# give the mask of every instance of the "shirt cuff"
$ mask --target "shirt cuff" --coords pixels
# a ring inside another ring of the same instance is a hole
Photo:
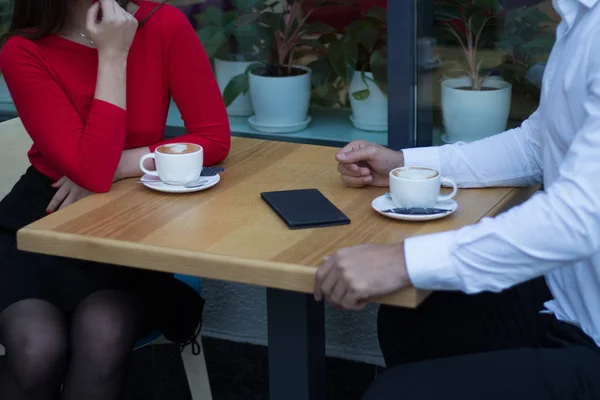
[[[441,173],[441,160],[438,147],[423,147],[421,148],[413,148],[402,150],[404,158],[404,166],[416,166],[432,168]]]
[[[454,231],[445,232],[413,237],[406,239],[405,244],[405,253],[406,265],[409,276],[414,287],[426,290],[462,290],[462,282],[455,269],[452,262],[452,254],[456,241]]]

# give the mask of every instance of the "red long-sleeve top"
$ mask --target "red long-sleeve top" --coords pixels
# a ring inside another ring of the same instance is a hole
[[[94,192],[104,192],[110,189],[123,150],[147,146],[152,151],[161,144],[169,142],[187,142],[199,144],[204,148],[205,165],[217,164],[228,155],[231,140],[228,119],[223,101],[208,59],[194,30],[184,14],[172,6],[163,5],[137,32],[129,53],[127,71],[127,110],[94,98],[98,66],[97,50],[54,35],[35,41],[11,36],[0,52],[0,66],[20,118],[34,143],[28,155],[33,166],[51,179],[59,179],[65,175],[79,185]],[[182,115],[187,134],[168,141],[164,140],[165,125],[171,96],[176,103]],[[156,3],[145,0],[135,0],[140,7],[134,16],[141,21],[156,7]]]

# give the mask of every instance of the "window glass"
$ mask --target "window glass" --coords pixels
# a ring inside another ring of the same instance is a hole
[[[552,8],[552,0],[434,0],[430,12],[424,11],[418,17],[421,25],[433,18],[433,29],[429,32],[423,32],[416,42],[420,89],[431,94],[430,98],[433,130],[419,132],[419,142],[450,143],[461,141],[469,142],[499,133],[508,128],[517,126],[538,107],[541,88],[541,82],[546,62],[555,39],[555,31],[559,18]]]
[[[386,0],[327,1],[319,0],[223,0],[203,2],[187,9],[214,67],[214,71],[228,109],[233,131],[238,133],[272,135],[292,135],[301,139],[345,142],[355,139],[366,139],[385,144],[387,140],[387,25]]]

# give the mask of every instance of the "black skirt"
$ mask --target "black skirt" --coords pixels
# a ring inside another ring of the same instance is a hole
[[[56,192],[50,185],[54,182],[31,166],[10,192],[0,203],[0,313],[7,307],[21,300],[34,298],[48,301],[67,313],[72,312],[83,299],[95,292],[108,289],[121,290],[130,293],[142,306],[149,329],[159,329],[170,340],[182,344],[193,338],[200,323],[204,301],[193,289],[176,279],[170,274],[26,252],[18,250],[16,244],[16,232],[23,227],[45,216],[47,206]]]

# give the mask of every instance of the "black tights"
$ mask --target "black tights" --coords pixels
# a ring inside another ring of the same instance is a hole
[[[6,360],[0,375],[0,400],[114,400],[119,398],[123,382],[124,373],[139,330],[139,313],[135,303],[127,293],[105,290],[89,296],[77,307],[69,319],[53,305],[43,300],[31,299],[21,301],[10,306],[0,314],[0,342],[6,347]]]

